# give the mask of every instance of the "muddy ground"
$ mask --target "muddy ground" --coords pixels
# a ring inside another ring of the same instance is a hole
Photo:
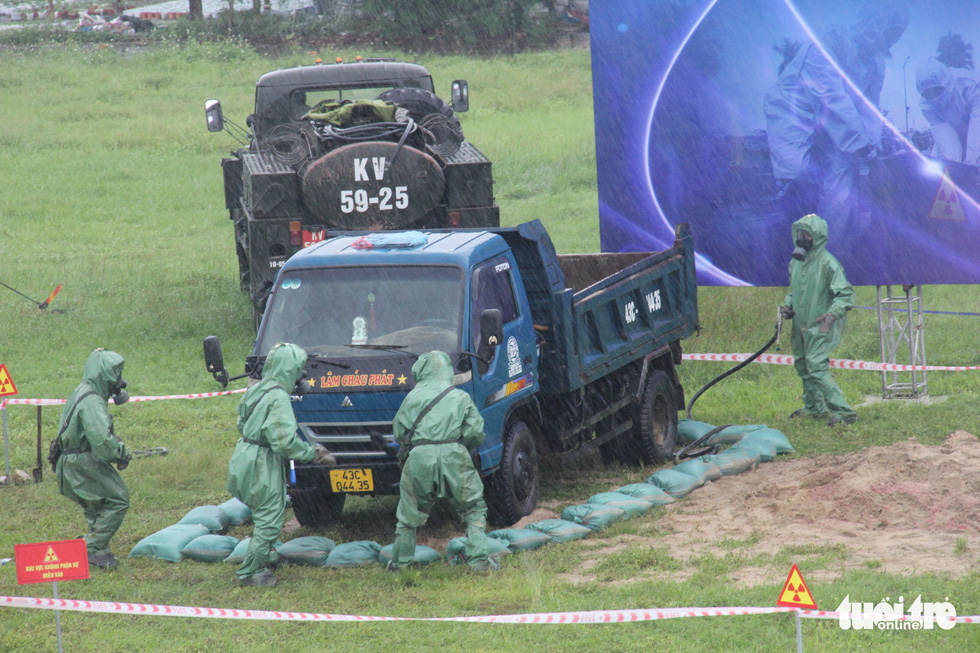
[[[933,572],[959,577],[980,566],[980,442],[974,434],[956,430],[937,446],[920,445],[914,438],[886,447],[874,447],[844,455],[793,459],[782,458],[751,471],[713,481],[664,509],[661,514],[639,528],[650,536],[627,535],[582,541],[594,552],[568,579],[576,583],[594,580],[591,568],[612,552],[631,546],[664,547],[683,567],[665,573],[653,568],[631,580],[670,578],[682,581],[696,571],[692,562],[708,553],[717,558],[735,555],[738,560],[729,576],[740,588],[784,581],[788,565],[780,562],[786,558],[799,564],[809,559],[821,559],[807,570],[806,579],[815,581],[835,579],[848,569],[872,569],[906,575]],[[541,509],[531,520],[554,515]]]

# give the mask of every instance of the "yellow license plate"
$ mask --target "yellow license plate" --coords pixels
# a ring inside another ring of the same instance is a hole
[[[373,477],[372,470],[368,469],[342,469],[340,470],[330,470],[330,478],[333,491],[338,493],[343,492],[366,492],[373,491]]]

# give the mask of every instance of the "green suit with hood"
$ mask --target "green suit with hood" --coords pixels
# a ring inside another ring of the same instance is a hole
[[[237,426],[242,437],[237,443],[229,464],[227,486],[230,493],[251,508],[254,527],[244,562],[236,572],[240,581],[263,571],[269,566],[275,564],[278,558],[273,548],[283,525],[286,502],[286,460],[294,459],[300,462],[311,462],[314,457],[314,447],[297,436],[297,426],[291,405],[290,395],[305,366],[307,353],[297,345],[279,343],[268,353],[262,372],[262,380],[246,392],[239,404]]]
[[[805,410],[816,417],[830,413],[842,419],[856,415],[829,371],[830,354],[840,341],[846,324],[846,313],[854,306],[854,290],[847,280],[841,264],[825,248],[828,241],[828,227],[826,222],[814,213],[793,222],[792,233],[794,244],[802,230],[809,232],[814,243],[802,262],[793,258],[789,264],[790,291],[783,302],[794,312],[791,341],[795,368],[803,383],[803,397]],[[826,331],[826,325],[828,313],[835,318]]]
[[[62,453],[56,464],[56,476],[60,493],[82,506],[88,525],[88,532],[84,537],[89,555],[104,555],[109,553],[109,542],[121,525],[129,507],[128,489],[118,472],[110,464],[130,459],[130,454],[125,445],[114,433],[113,420],[107,408],[107,401],[114,394],[115,385],[121,377],[125,359],[116,352],[97,348],[88,358],[83,369],[83,380],[67,399],[59,423],[61,447]]]
[[[392,552],[392,568],[404,568],[414,561],[416,528],[424,524],[435,499],[451,498],[467,526],[467,540],[464,555],[471,568],[484,569],[488,566],[488,545],[486,533],[486,506],[483,496],[484,486],[469,453],[484,441],[484,421],[469,395],[458,389],[452,389],[425,414],[412,433],[412,428],[421,412],[445,390],[452,387],[453,371],[449,356],[445,352],[435,351],[421,355],[411,369],[417,384],[403,401],[395,417],[393,427],[395,439],[408,454],[401,474],[395,543]]]

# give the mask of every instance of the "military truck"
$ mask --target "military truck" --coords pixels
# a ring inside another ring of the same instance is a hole
[[[686,224],[677,226],[673,247],[659,252],[557,255],[545,227],[537,220],[509,228],[338,234],[296,254],[281,269],[251,355],[245,360],[246,375],[258,379],[266,356],[277,341],[293,342],[308,351],[303,394],[294,396],[292,405],[302,438],[326,446],[336,458],[335,466],[295,463],[296,482],[289,488],[294,511],[301,525],[325,525],[339,516],[348,495],[397,495],[400,472],[392,425],[395,413],[415,383],[411,370],[419,355],[432,350],[447,351],[455,364],[455,386],[470,394],[485,420],[485,441],[477,452],[491,524],[508,526],[534,510],[542,477],[541,456],[575,456],[597,448],[603,460],[652,464],[670,460],[675,444],[678,412],[685,404],[676,366],[681,363],[681,342],[699,327],[693,241]],[[206,368],[226,385],[228,378],[216,336],[205,339]]]
[[[228,130],[243,145],[222,161],[225,205],[233,222],[241,288],[250,294],[256,328],[277,272],[292,254],[323,239],[332,228],[379,230],[410,228],[499,227],[499,209],[494,200],[491,162],[464,137],[457,113],[468,111],[469,91],[466,79],[451,82],[451,104],[436,95],[431,75],[423,66],[391,59],[358,59],[352,63],[317,64],[273,71],[260,76],[256,84],[254,110],[244,128],[225,118],[219,100],[208,100],[205,107],[208,131]]]

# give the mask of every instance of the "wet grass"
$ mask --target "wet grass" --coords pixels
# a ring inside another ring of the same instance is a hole
[[[0,287],[0,354],[24,398],[64,398],[78,382],[85,357],[98,345],[123,352],[133,396],[202,392],[218,389],[204,369],[200,342],[207,335],[220,334],[231,373],[237,372],[253,340],[248,299],[239,291],[231,225],[224,209],[219,161],[235,144],[225,135],[205,132],[203,100],[219,96],[229,117],[241,123],[249,111],[256,77],[267,70],[310,61],[308,52],[268,60],[238,47],[206,45],[138,53],[70,46],[0,53],[0,182],[0,280],[41,301],[61,282],[65,287],[47,311]],[[736,588],[726,577],[741,564],[752,540],[721,542],[725,554],[681,562],[662,543],[655,510],[583,541],[507,557],[503,571],[490,578],[439,565],[407,576],[387,574],[378,566],[340,571],[285,567],[275,590],[247,591],[236,587],[230,566],[123,559],[117,571],[59,585],[59,594],[69,598],[204,606],[423,617],[478,614],[713,605],[773,605],[781,587]],[[466,136],[492,159],[503,223],[541,218],[562,252],[597,251],[598,236],[589,57],[583,50],[486,59],[425,57],[442,93],[453,78],[469,79],[473,110],[461,118]],[[63,613],[67,650],[443,650],[791,650],[795,643],[793,620],[785,615],[699,619],[602,626],[498,626],[428,622],[292,624]],[[166,445],[169,455],[135,460],[125,474],[133,505],[112,546],[122,557],[143,537],[175,522],[193,507],[225,501],[224,472],[237,436],[234,426],[236,396],[211,399],[150,402],[111,407],[117,431],[134,450]],[[976,401],[980,387],[976,373],[930,373],[930,393],[947,397],[939,404],[887,402],[858,407],[858,424],[838,430],[785,418],[797,405],[800,386],[791,367],[753,365],[707,392],[694,407],[695,418],[714,423],[765,423],[785,431],[801,456],[837,453],[914,438],[935,445],[957,427],[978,432]],[[685,342],[685,351],[751,352],[769,338],[784,289],[701,288],[701,335]],[[80,509],[59,494],[47,468],[43,484],[0,489],[0,557],[9,557],[16,543],[74,538],[86,529]],[[835,607],[847,594],[865,601],[900,593],[929,600],[949,596],[960,613],[980,613],[980,579],[889,575],[870,569],[809,586],[821,607]],[[834,622],[804,623],[806,650],[976,650],[980,629],[888,634],[843,632]],[[561,509],[599,492],[645,479],[654,469],[602,468],[593,457],[572,466],[552,465],[540,500]],[[972,318],[927,315],[926,324],[930,364],[980,365]],[[318,533],[340,541],[371,539],[387,545],[394,536],[394,499],[353,499],[341,522]],[[54,620],[51,612],[1,608],[0,650],[36,651],[54,648]],[[7,410],[11,464],[29,472],[35,464],[36,408],[17,406]],[[874,312],[854,310],[836,357],[875,360],[878,354]],[[927,309],[980,312],[980,291],[973,287],[926,288]],[[787,542],[787,550],[762,563],[785,574],[797,554],[831,567],[844,551],[798,549],[806,542]],[[618,540],[651,542],[625,548],[600,561],[601,578],[576,584],[568,579],[598,547],[613,546]],[[869,372],[838,372],[834,374],[854,403],[880,391],[880,377]],[[464,530],[451,511],[441,511],[420,530],[420,538],[449,539]],[[680,372],[689,395],[729,365],[685,362]],[[51,596],[48,585],[18,586],[11,564],[0,568],[0,595]],[[42,409],[44,448],[56,430],[59,408]],[[686,575],[685,583],[641,574],[660,568]],[[860,288],[859,304],[872,305],[875,289]],[[949,553],[975,564],[976,552],[957,548]]]

